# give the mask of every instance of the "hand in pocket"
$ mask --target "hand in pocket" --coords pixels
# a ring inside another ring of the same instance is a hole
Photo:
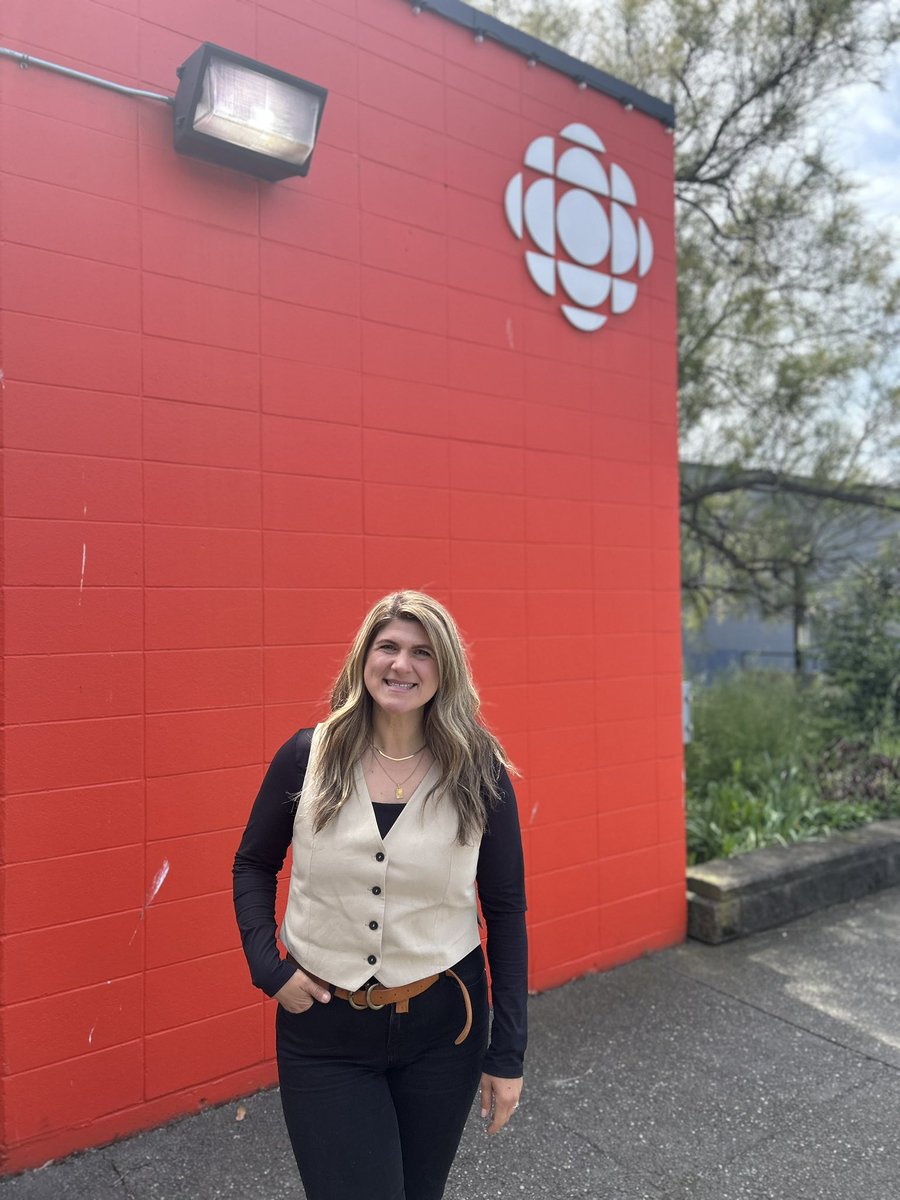
[[[305,974],[302,970],[298,969],[289,981],[281,987],[275,995],[275,999],[287,1011],[293,1013],[302,1013],[312,1007],[315,1002],[328,1003],[331,999],[331,993]]]

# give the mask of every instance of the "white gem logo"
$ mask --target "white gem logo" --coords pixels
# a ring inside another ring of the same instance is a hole
[[[508,183],[505,194],[505,214],[515,236],[521,240],[526,232],[538,250],[525,249],[525,264],[535,285],[548,296],[557,295],[557,281],[570,303],[561,303],[562,313],[574,328],[591,333],[605,325],[608,314],[619,315],[629,311],[639,294],[637,280],[646,275],[653,262],[653,242],[644,218],[631,214],[637,203],[634,186],[626,171],[615,162],[606,167],[598,156],[606,151],[600,137],[586,125],[577,123],[566,126],[559,135],[563,143],[557,158],[556,138],[542,135],[531,142],[526,151],[523,164],[539,177],[526,185],[525,172],[519,172]]]

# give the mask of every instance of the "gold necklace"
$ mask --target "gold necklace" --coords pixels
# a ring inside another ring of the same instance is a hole
[[[371,748],[380,756],[394,762],[403,762],[408,761],[420,754],[425,749],[424,745],[417,751],[410,755],[402,757],[394,757],[389,755],[374,744],[370,743]]]
[[[374,760],[395,789],[395,796],[396,800],[404,800],[404,786],[412,777],[418,769],[419,763],[417,762],[408,776],[398,783],[388,772],[377,756]],[[418,757],[426,747],[423,746],[417,754],[409,757]]]

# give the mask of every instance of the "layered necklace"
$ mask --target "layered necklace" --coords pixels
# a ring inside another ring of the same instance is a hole
[[[396,800],[400,801],[404,799],[404,785],[411,779],[418,769],[421,756],[426,747],[424,745],[414,754],[398,758],[388,755],[372,743],[369,744],[374,753],[374,760],[394,788]],[[406,762],[415,759],[414,766],[407,776],[399,782],[393,778],[381,761],[382,758],[395,762]]]

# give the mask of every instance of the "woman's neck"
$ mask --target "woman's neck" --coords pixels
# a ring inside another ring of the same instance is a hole
[[[396,758],[400,758],[412,755],[421,750],[425,743],[424,730],[424,722],[419,712],[395,716],[376,711],[373,715],[371,737],[372,743],[387,755]]]

